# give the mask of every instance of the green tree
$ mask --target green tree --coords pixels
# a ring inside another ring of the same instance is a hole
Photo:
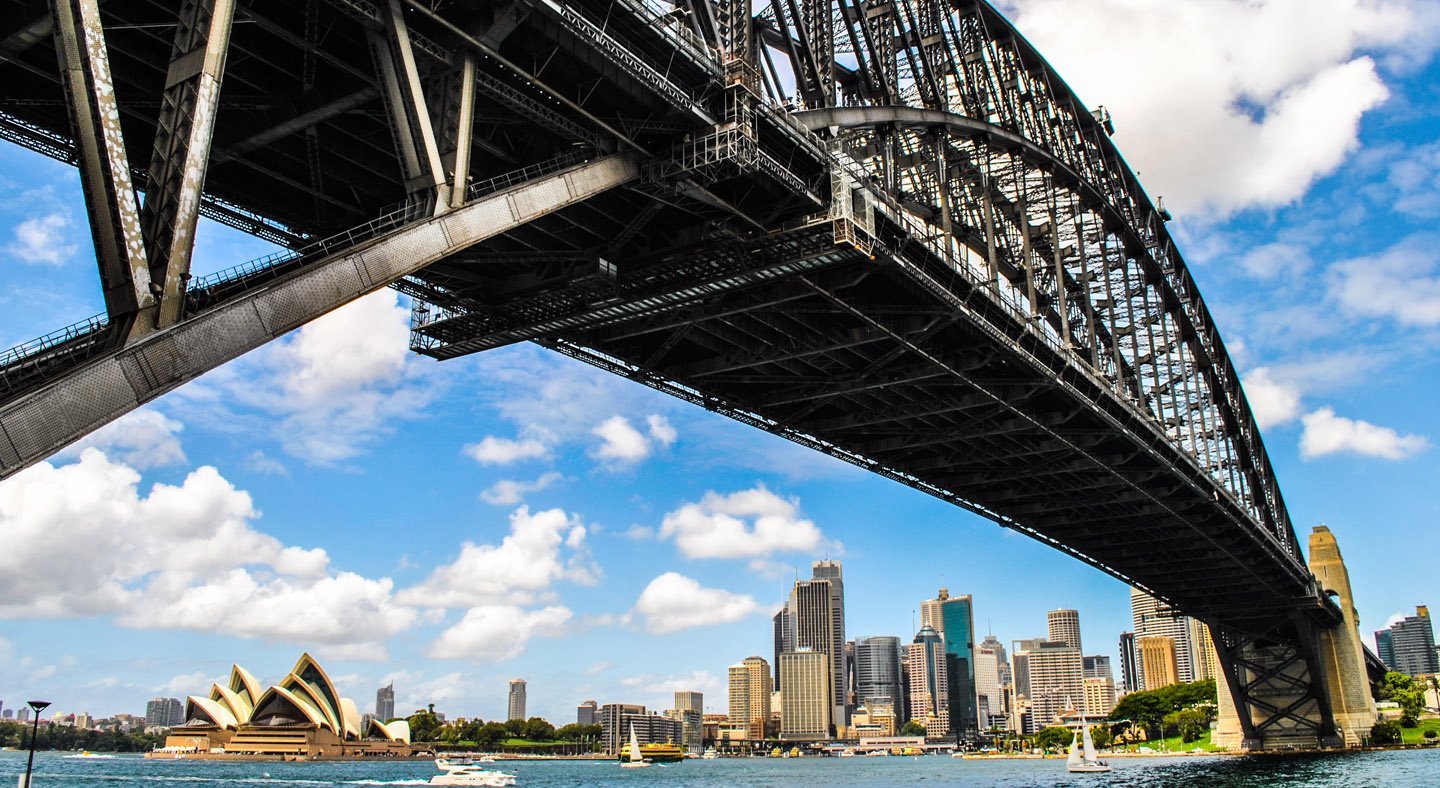
[[[1068,728],[1059,726],[1054,726],[1041,729],[1034,736],[1034,746],[1047,751],[1055,750],[1067,746],[1072,740],[1075,733]]]
[[[536,717],[530,717],[521,728],[522,738],[527,740],[540,742],[553,740],[557,731],[552,724],[542,718]]]
[[[1399,744],[1403,739],[1400,725],[1393,721],[1383,720],[1376,723],[1372,728],[1370,734],[1371,742],[1376,745]]]
[[[1187,743],[1199,740],[1208,726],[1210,718],[1207,713],[1197,708],[1189,708],[1167,714],[1163,720],[1163,724],[1167,730],[1172,730],[1180,736],[1182,741]]]
[[[1393,670],[1385,674],[1381,682],[1380,691],[1380,699],[1393,701],[1401,708],[1400,725],[1406,728],[1417,727],[1420,716],[1424,709],[1424,690],[1409,676]]]
[[[1110,726],[1106,725],[1096,725],[1092,727],[1091,734],[1094,745],[1098,748],[1103,749],[1110,747],[1113,739],[1113,735]]]
[[[1121,699],[1109,716],[1112,721],[1129,720],[1152,734],[1163,725],[1176,725],[1166,721],[1167,715],[1187,709],[1196,709],[1204,715],[1206,724],[1213,716],[1217,701],[1217,686],[1214,678],[1201,681],[1168,685],[1157,689],[1132,693]]]
[[[488,722],[479,728],[474,736],[477,746],[483,749],[489,749],[509,738],[508,732],[503,724],[498,722]]]
[[[412,741],[419,742],[427,742],[436,741],[442,726],[437,715],[433,712],[433,708],[422,710],[418,710],[407,718],[410,728]]]
[[[912,719],[903,726],[900,731],[900,735],[907,736],[922,736],[926,735],[926,731],[925,727],[921,722]]]
[[[576,723],[572,723],[561,727],[555,733],[555,738],[561,741],[572,742],[591,741],[599,738],[602,733],[601,725],[584,725]]]

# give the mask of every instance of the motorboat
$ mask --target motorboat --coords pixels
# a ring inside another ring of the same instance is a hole
[[[1094,746],[1088,723],[1082,714],[1081,725],[1083,733],[1083,743],[1080,739],[1080,733],[1074,734],[1067,761],[1067,771],[1075,773],[1095,773],[1108,772],[1113,769],[1104,761],[1099,759]]]
[[[708,760],[711,759],[717,759],[719,756],[717,751],[713,748],[708,748],[703,752],[702,759]]]
[[[516,786],[517,776],[496,770],[487,770],[466,759],[455,759],[437,758],[434,765],[444,773],[430,778],[428,785],[451,786],[484,786],[488,788],[503,788],[507,786]]]

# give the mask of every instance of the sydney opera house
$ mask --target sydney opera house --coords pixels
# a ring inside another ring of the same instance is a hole
[[[303,654],[290,673],[277,684],[263,691],[253,676],[239,665],[233,666],[227,685],[213,684],[208,695],[188,696],[183,725],[172,728],[164,746],[147,757],[252,760],[292,759],[297,760],[386,757],[408,757],[419,754],[411,745],[408,722],[370,719],[367,726],[352,699],[340,697],[324,669],[308,654]]]

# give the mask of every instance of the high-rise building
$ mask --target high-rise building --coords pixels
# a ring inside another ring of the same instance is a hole
[[[765,739],[765,729],[771,713],[771,699],[772,689],[770,667],[762,657],[752,656],[728,668],[729,719],[731,723],[743,723],[746,727],[746,738],[753,740]]]
[[[1132,616],[1136,639],[1147,636],[1164,636],[1172,639],[1175,667],[1174,682],[1191,682],[1196,680],[1195,659],[1196,650],[1193,640],[1193,628],[1190,619],[1165,603],[1136,588],[1131,588]],[[1145,671],[1142,658],[1140,676],[1144,689],[1155,689],[1165,684],[1156,684]]]
[[[947,706],[950,716],[950,732],[962,741],[973,741],[978,737],[979,725],[975,671],[973,608],[972,599],[968,594],[952,598],[946,588],[940,588],[936,598],[921,602],[921,626],[929,625],[943,638],[947,656]]]
[[[666,743],[679,743],[683,741],[684,731],[682,720],[657,714],[647,713],[645,706],[634,704],[605,704],[600,710],[601,738],[606,754],[617,755],[621,747],[628,742],[631,729],[635,730],[637,742],[641,744]]]
[[[31,710],[27,707],[21,707],[18,711],[16,717],[17,721],[23,723],[28,722],[30,718]]]
[[[1391,630],[1387,628],[1375,631],[1376,654],[1389,670],[1396,670],[1396,664]]]
[[[788,740],[822,740],[831,736],[834,706],[832,697],[833,683],[829,674],[831,661],[828,654],[801,646],[797,651],[781,653],[781,666],[784,710],[781,719],[780,738]]]
[[[1071,609],[1060,609],[1047,612],[1049,641],[1065,643],[1083,652],[1078,611]]]
[[[995,635],[992,633],[987,635],[979,645],[995,652],[999,666],[999,682],[1001,686],[1013,684],[1012,670],[1005,646],[1001,643]]]
[[[906,650],[906,663],[909,685],[909,718],[924,725],[927,737],[940,738],[948,736],[950,731],[948,663],[944,639],[930,624],[923,624]]]
[[[1114,681],[1110,676],[1098,677],[1085,677],[1083,681],[1084,691],[1084,713],[1092,719],[1109,715],[1116,703],[1116,697]]]
[[[774,672],[772,683],[775,690],[782,689],[780,682],[779,669],[779,658],[781,653],[794,650],[793,633],[790,616],[790,611],[787,603],[772,617],[773,631],[772,668]]]
[[[1154,690],[1180,681],[1177,654],[1177,643],[1173,638],[1165,635],[1144,635],[1135,639],[1146,690]]]
[[[1410,676],[1440,673],[1440,666],[1437,666],[1436,651],[1433,629],[1427,606],[1417,606],[1415,616],[1408,616],[1392,625],[1389,629],[1394,663],[1392,669]]]
[[[674,694],[674,708],[678,710],[688,710],[695,711],[703,715],[703,693],[696,691],[676,691]]]
[[[580,725],[592,725],[597,724],[598,718],[598,703],[594,700],[587,700],[577,705],[577,710],[576,723]]]
[[[832,685],[831,697],[834,708],[832,715],[833,725],[844,727],[848,721],[848,697],[846,679],[849,670],[845,658],[846,629],[845,622],[845,601],[842,563],[838,561],[826,559],[812,562],[812,578],[829,582],[831,598],[830,602],[831,630],[829,646],[824,650],[830,660],[830,673]]]
[[[901,649],[900,638],[893,636],[858,637],[854,642],[854,657],[856,680],[856,703],[873,711],[875,704],[889,704],[893,708],[898,708],[903,699],[901,665]]]
[[[1082,657],[1083,672],[1085,678],[1109,678],[1114,679],[1109,655],[1096,655]]]
[[[1024,733],[1031,734],[1045,727],[1058,723],[1062,711],[1081,708],[1084,702],[1083,665],[1080,650],[1066,643],[1045,640],[1017,641],[1013,659],[1017,695],[1024,695],[1029,704]]]
[[[1209,626],[1196,619],[1189,619],[1191,627],[1190,639],[1192,646],[1192,656],[1194,667],[1194,673],[1193,680],[1220,679],[1220,671],[1219,660]]]
[[[975,671],[978,720],[981,730],[990,730],[998,726],[1003,727],[1005,713],[1000,668],[1004,648],[997,649],[990,645],[991,636],[975,647]]]
[[[527,686],[525,680],[519,678],[510,680],[508,693],[507,720],[526,720],[526,698]]]
[[[1135,643],[1135,634],[1131,632],[1122,632],[1119,641],[1120,673],[1121,687],[1125,693],[1136,692],[1144,687],[1139,673],[1140,669]]]
[[[375,717],[382,722],[387,722],[395,718],[394,710],[395,698],[393,681],[389,685],[379,688],[376,693]]]
[[[147,703],[146,712],[146,727],[172,727],[180,725],[184,722],[184,706],[178,698],[168,698],[158,697],[152,699]]]
[[[664,717],[680,722],[681,728],[681,734],[674,741],[685,749],[687,753],[698,756],[703,753],[703,713],[698,710],[686,708],[676,708],[664,711]],[[697,695],[700,693],[684,693]]]

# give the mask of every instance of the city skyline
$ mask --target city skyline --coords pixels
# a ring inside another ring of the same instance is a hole
[[[667,707],[673,690],[700,690],[718,710],[729,664],[753,653],[771,659],[772,616],[806,563],[829,556],[845,561],[846,636],[915,636],[919,604],[942,586],[975,597],[975,634],[996,632],[1001,643],[1044,636],[1047,611],[1079,609],[1088,652],[1118,658],[1117,635],[1131,629],[1126,586],[1070,557],[944,503],[747,427],[525,344],[438,365],[406,354],[407,301],[385,290],[185,386],[29,472],[0,484],[0,530],[10,543],[0,563],[8,594],[0,609],[0,698],[45,696],[71,712],[136,713],[148,698],[208,685],[238,662],[283,665],[297,648],[320,654],[350,697],[365,698],[393,680],[397,714],[433,703],[459,716],[504,717],[508,678],[527,675],[531,713],[562,722],[584,698]],[[1164,195],[1177,236],[1244,378],[1299,537],[1326,522],[1344,549],[1365,636],[1440,598],[1423,549],[1440,509],[1433,495],[1440,280],[1432,253],[1436,148],[1434,11],[1417,0],[1313,10],[1190,0],[1123,15],[1114,0],[1032,0],[1005,8],[1086,102],[1111,110],[1117,143],[1152,195]],[[102,311],[75,170],[4,143],[0,148],[0,258],[8,286],[0,297],[0,346],[8,347]],[[270,253],[269,245],[202,222],[196,276]],[[1315,16],[1327,27],[1304,48],[1284,44]],[[303,602],[316,615],[302,626],[290,616]],[[1238,27],[1254,31],[1244,42],[1222,34]],[[1264,69],[1246,53],[1268,52]]]

